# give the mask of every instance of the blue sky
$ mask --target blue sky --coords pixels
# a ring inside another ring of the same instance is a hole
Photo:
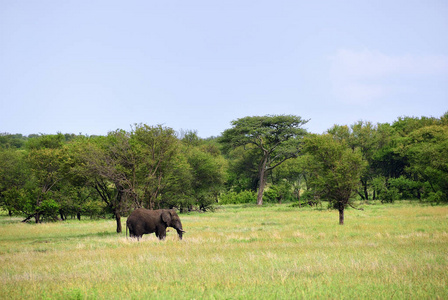
[[[200,137],[216,136],[231,126],[230,121],[247,116],[274,114],[294,114],[310,120],[306,127],[310,132],[321,133],[335,124],[349,125],[361,120],[377,123],[392,122],[401,116],[442,116],[448,109],[448,0],[404,1],[399,0],[377,1],[262,1],[159,0],[131,1],[41,1],[0,0],[0,132],[29,134],[34,133],[64,133],[103,134],[119,128],[129,130],[134,123],[161,124],[179,130],[197,130]]]

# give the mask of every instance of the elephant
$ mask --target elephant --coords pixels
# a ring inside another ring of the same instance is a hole
[[[130,237],[136,237],[138,241],[144,233],[145,234],[155,233],[159,240],[164,240],[166,236],[166,228],[169,227],[175,228],[181,241],[184,232],[182,226],[180,219],[174,209],[168,210],[169,209],[150,210],[143,208],[138,208],[131,213],[127,220],[126,225],[126,237],[127,235],[127,229],[129,228]]]

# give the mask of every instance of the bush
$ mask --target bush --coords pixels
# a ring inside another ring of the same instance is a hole
[[[280,198],[280,194],[278,188],[275,186],[271,186],[270,188],[264,191],[263,196],[263,200],[267,202],[278,202]]]
[[[39,210],[43,217],[45,219],[49,220],[54,221],[58,220],[58,214],[60,206],[59,205],[56,201],[52,199],[47,199],[49,200],[44,200],[39,207]]]
[[[320,198],[318,197],[316,197],[315,193],[311,190],[307,190],[301,195],[300,200],[295,202],[292,206],[294,207],[309,206],[316,206],[319,204],[321,204]]]
[[[400,198],[400,194],[398,189],[394,187],[389,187],[389,188],[381,192],[383,193],[380,194],[381,202],[384,203],[392,203],[396,200],[399,200]]]
[[[216,202],[215,197],[209,194],[202,194],[204,195],[200,195],[197,200],[197,205],[198,205],[200,210],[204,212],[208,211],[206,210],[213,211],[214,211],[214,204],[216,204]]]
[[[426,198],[424,199],[426,203],[427,202],[428,202],[432,204],[440,204],[443,200],[443,193],[440,191],[436,191],[438,192],[430,192]]]
[[[422,187],[422,183],[420,182],[409,179],[403,176],[401,176],[397,178],[389,178],[388,182],[389,186],[394,188],[398,190],[400,199],[414,199],[418,197],[418,190]]]
[[[83,206],[82,210],[82,214],[84,214],[90,217],[91,219],[94,218],[105,215],[107,210],[107,206],[102,202],[100,201],[91,200],[86,202]]]
[[[222,204],[241,204],[252,203],[256,203],[257,198],[257,194],[256,193],[252,191],[245,190],[238,193],[233,191],[221,194],[219,197],[219,203]]]

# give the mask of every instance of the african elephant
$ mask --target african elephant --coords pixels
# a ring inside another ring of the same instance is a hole
[[[166,227],[173,227],[177,232],[180,240],[184,232],[182,226],[180,219],[175,211],[175,210],[162,209],[158,210],[150,210],[142,208],[138,208],[131,213],[127,220],[126,225],[126,231],[129,227],[129,232],[131,237],[135,237],[139,240],[140,236],[141,238],[143,234],[149,234],[155,232],[156,235],[160,240],[164,240],[166,236]]]

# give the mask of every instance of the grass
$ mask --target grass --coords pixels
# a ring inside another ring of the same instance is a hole
[[[154,235],[147,235],[139,242],[114,233],[116,223],[112,220],[84,221],[69,220],[65,222],[41,224],[21,224],[20,219],[0,216],[0,299],[173,299],[258,299],[325,298],[350,299],[355,298],[448,299],[448,206],[432,207],[404,202],[393,205],[366,205],[364,211],[347,210],[345,226],[338,225],[338,212],[305,208],[294,208],[284,205],[259,207],[249,206],[224,206],[213,213],[180,215],[186,233],[183,241],[178,241],[174,229],[169,232],[166,241],[159,242]]]

